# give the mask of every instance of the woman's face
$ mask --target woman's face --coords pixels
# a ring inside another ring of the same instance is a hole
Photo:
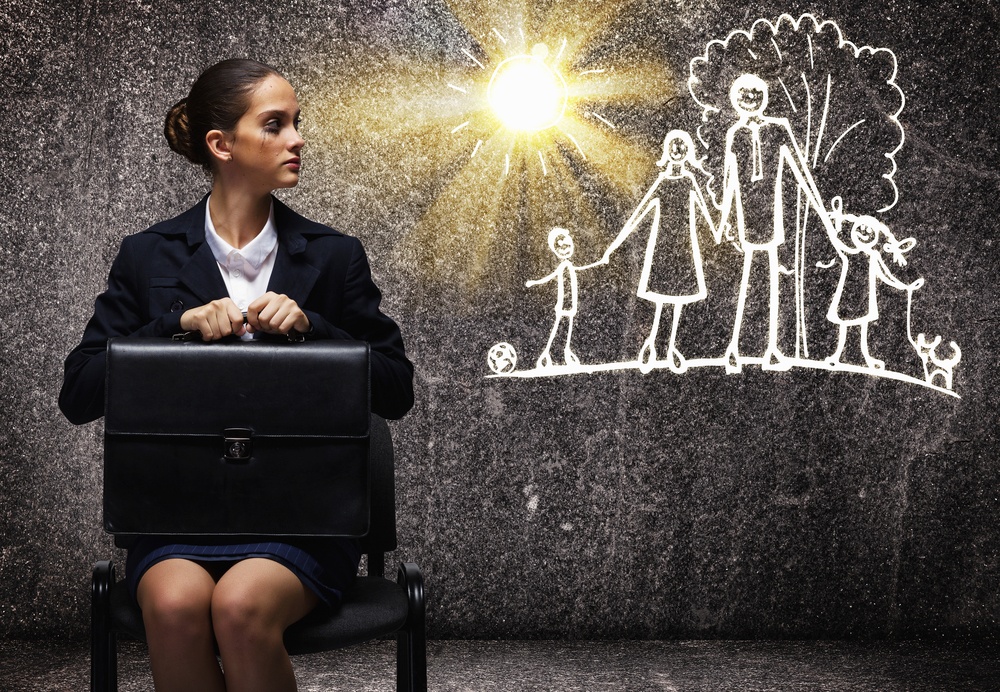
[[[231,136],[231,148],[232,160],[222,164],[224,171],[230,168],[238,177],[234,182],[267,192],[279,188],[293,187],[298,183],[301,167],[300,152],[305,143],[298,131],[300,110],[294,91],[289,83],[280,76],[272,75],[262,81],[252,94],[250,106],[238,122]]]

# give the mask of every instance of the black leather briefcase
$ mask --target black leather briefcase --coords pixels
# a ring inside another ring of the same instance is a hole
[[[363,536],[368,531],[369,507],[368,464],[370,400],[368,343],[353,341],[199,343],[149,338],[119,338],[108,341],[105,430],[104,521],[106,530],[118,536],[153,534],[200,535],[309,536],[320,535]]]

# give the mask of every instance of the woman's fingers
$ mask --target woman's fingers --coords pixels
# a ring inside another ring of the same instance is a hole
[[[233,334],[242,335],[244,330],[242,313],[232,300],[227,297],[186,311],[181,318],[181,328],[187,331],[198,331],[205,341],[217,340]]]
[[[275,334],[287,334],[293,330],[304,333],[309,331],[310,325],[309,320],[294,300],[285,295],[269,292],[248,305],[245,322],[244,315],[231,299],[227,297],[187,311],[181,317],[181,328],[187,331],[198,330],[205,341],[218,340],[233,334],[241,335],[246,331],[254,332],[259,331]]]
[[[283,294],[268,292],[250,304],[247,310],[247,321],[251,331],[261,331],[274,334],[287,334],[294,329],[301,332],[309,331],[309,323],[308,319],[295,301]]]

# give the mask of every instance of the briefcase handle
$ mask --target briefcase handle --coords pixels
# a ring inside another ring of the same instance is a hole
[[[171,339],[174,341],[186,342],[197,341],[202,341],[201,333],[197,330],[192,330],[172,335]],[[288,341],[294,343],[305,342],[305,335],[292,329],[287,335]]]
[[[172,341],[190,342],[191,341],[202,341],[201,332],[197,330],[190,330],[172,335]],[[287,334],[288,342],[299,343],[305,341],[305,335],[293,329]],[[247,323],[247,311],[242,312],[245,326]]]

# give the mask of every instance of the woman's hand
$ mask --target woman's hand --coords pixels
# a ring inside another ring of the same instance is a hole
[[[203,341],[211,341],[220,339],[233,334],[240,336],[245,333],[244,318],[242,313],[236,305],[228,296],[186,311],[181,315],[180,326],[184,331],[200,331]]]
[[[247,328],[251,333],[259,331],[271,334],[277,334],[286,335],[294,329],[297,333],[304,334],[310,331],[311,325],[307,317],[294,300],[283,294],[277,294],[273,292],[268,292],[251,303],[247,309]]]

